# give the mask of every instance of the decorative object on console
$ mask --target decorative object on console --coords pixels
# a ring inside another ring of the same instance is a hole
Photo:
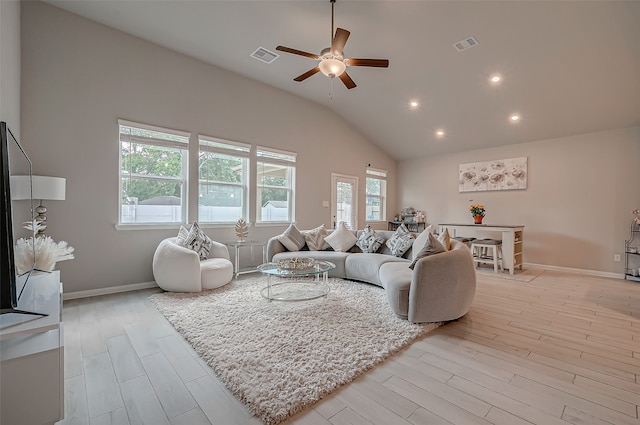
[[[416,222],[416,210],[412,207],[407,207],[402,210],[401,215],[402,221],[411,223]]]
[[[241,218],[236,222],[235,227],[235,233],[238,239],[238,241],[242,242],[245,241],[248,236],[249,232],[248,230],[248,226],[244,218]]]
[[[66,182],[66,178],[43,176],[32,176],[32,187],[30,181],[30,177],[25,175],[16,175],[11,177],[11,187],[12,199],[17,200],[40,200],[40,205],[34,209],[37,214],[35,220],[40,224],[36,237],[43,237],[47,224],[47,220],[46,215],[47,209],[43,204],[43,200],[65,200]]]
[[[635,220],[636,225],[639,225],[640,227],[640,209],[636,209],[632,211],[632,214],[636,215]]]
[[[15,248],[16,270],[17,274],[20,275],[30,270],[35,263],[35,269],[33,270],[49,272],[53,271],[57,262],[72,259],[74,258],[74,248],[70,246],[64,241],[56,242],[49,236],[39,236],[41,237],[21,238],[17,240]],[[33,225],[29,224],[25,225],[24,227],[34,231],[37,235],[41,226],[37,220],[34,220]],[[35,254],[35,262],[34,261],[34,252]]]
[[[518,190],[527,188],[527,157],[520,157],[507,159],[461,164],[459,166],[459,192],[499,190]]]
[[[474,223],[477,224],[482,224],[483,217],[485,216],[485,212],[486,210],[484,205],[480,204],[473,204],[469,206],[469,210],[474,219]]]

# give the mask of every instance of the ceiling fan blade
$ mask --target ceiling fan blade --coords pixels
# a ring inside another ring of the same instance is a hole
[[[312,76],[318,72],[320,71],[319,67],[316,67],[306,72],[295,78],[294,77],[294,81],[300,82]]]
[[[350,66],[357,66],[376,67],[380,67],[387,68],[389,65],[389,60],[385,59],[367,59],[351,58],[346,62]]]
[[[307,57],[314,59],[321,59],[318,55],[298,50],[290,48],[283,46],[278,46],[277,45],[276,50],[284,52],[290,53]]]
[[[332,42],[331,51],[334,54],[342,54],[345,45],[349,37],[350,33],[349,31],[341,28],[337,28],[335,35]]]
[[[351,89],[356,87],[355,83],[351,78],[345,70],[339,77],[340,79],[348,89]]]

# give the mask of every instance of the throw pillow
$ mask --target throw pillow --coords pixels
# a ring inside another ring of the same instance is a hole
[[[416,258],[417,253],[428,243],[428,238],[429,234],[433,232],[432,225],[429,225],[424,231],[418,234],[414,241],[412,251],[412,260]]]
[[[376,234],[375,230],[371,228],[368,224],[358,238],[356,245],[361,249],[363,253],[376,253],[385,241],[384,238]]]
[[[440,253],[446,252],[445,248],[436,238],[433,234],[429,233],[428,238],[428,242],[418,253],[412,262],[408,267],[413,270],[418,260],[427,256],[434,255]]]
[[[182,247],[186,247],[186,240],[190,231],[187,229],[182,225],[181,225],[179,231],[179,232],[176,238],[176,244],[182,246]]]
[[[325,240],[335,251],[340,252],[346,252],[354,246],[357,241],[357,239],[346,226],[344,222],[341,222],[336,230],[326,237]]]
[[[451,246],[450,237],[447,227],[437,238],[440,243],[444,246],[447,251],[451,250]]]
[[[299,230],[294,223],[291,223],[284,233],[278,236],[278,240],[290,251],[298,251],[306,244],[305,238]]]
[[[408,230],[404,224],[403,224],[398,227],[394,233],[386,242],[386,244],[389,248],[393,255],[400,257],[410,248],[413,246],[414,238]]]
[[[194,222],[191,227],[186,238],[184,246],[198,253],[199,257],[201,261],[207,259],[212,246],[212,241],[200,228],[197,222]]]
[[[323,223],[322,225],[316,228],[309,231],[303,232],[303,235],[309,250],[313,250],[317,251],[326,249],[330,246],[325,242],[325,238],[329,235]]]

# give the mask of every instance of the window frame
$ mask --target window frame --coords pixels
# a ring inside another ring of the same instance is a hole
[[[241,159],[242,163],[242,181],[239,183],[219,181],[208,181],[204,184],[212,184],[233,187],[238,187],[242,188],[242,215],[233,221],[204,221],[200,219],[199,202],[198,205],[198,222],[207,225],[223,225],[236,223],[239,218],[245,218],[249,217],[249,207],[250,191],[249,187],[250,177],[250,167],[251,145],[244,143],[227,140],[199,134],[198,139],[199,152],[198,159],[203,152],[215,153],[227,156]],[[200,170],[198,170],[198,200],[200,197],[200,187],[203,181],[200,177]]]
[[[156,227],[175,226],[187,223],[188,211],[189,173],[189,141],[191,134],[187,132],[153,125],[118,119],[118,201],[118,222],[117,227]],[[180,183],[181,187],[180,197],[181,201],[180,221],[132,221],[123,222],[123,181],[126,177],[154,181],[168,181]],[[135,175],[123,173],[123,143],[132,143],[131,134],[128,140],[123,140],[122,127],[126,127],[167,134],[180,137],[185,141],[145,138],[136,135],[135,143],[156,147],[172,149],[177,149],[181,155],[181,177],[171,177],[148,175]]]
[[[256,146],[256,163],[255,167],[256,173],[255,184],[256,182],[255,200],[256,210],[255,215],[256,225],[274,225],[295,222],[295,189],[297,153],[260,146]],[[268,189],[283,190],[287,190],[287,204],[288,212],[286,220],[262,220],[262,189]],[[276,186],[270,186],[259,183],[260,176],[264,174],[264,167],[261,173],[260,170],[261,165],[265,165],[282,166],[287,167],[286,175],[288,187]]]
[[[368,167],[366,170],[365,189],[365,223],[374,223],[387,222],[387,178],[388,172],[385,170]],[[368,198],[375,198],[379,200],[380,206],[380,219],[369,219],[366,212],[369,207]],[[380,180],[380,194],[375,194],[369,193],[367,181],[370,180]]]

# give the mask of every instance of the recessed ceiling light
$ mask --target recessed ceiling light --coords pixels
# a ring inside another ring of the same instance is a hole
[[[521,118],[521,116],[519,114],[515,113],[511,115],[510,116],[510,120],[513,122],[518,122]]]
[[[499,74],[495,74],[490,77],[490,82],[493,84],[497,84],[501,82],[502,80],[502,76]]]
[[[417,108],[419,104],[417,101],[413,100],[412,102],[411,100],[409,104],[411,108]]]
[[[445,135],[445,131],[441,129],[437,129],[435,133],[437,137],[443,137]]]

